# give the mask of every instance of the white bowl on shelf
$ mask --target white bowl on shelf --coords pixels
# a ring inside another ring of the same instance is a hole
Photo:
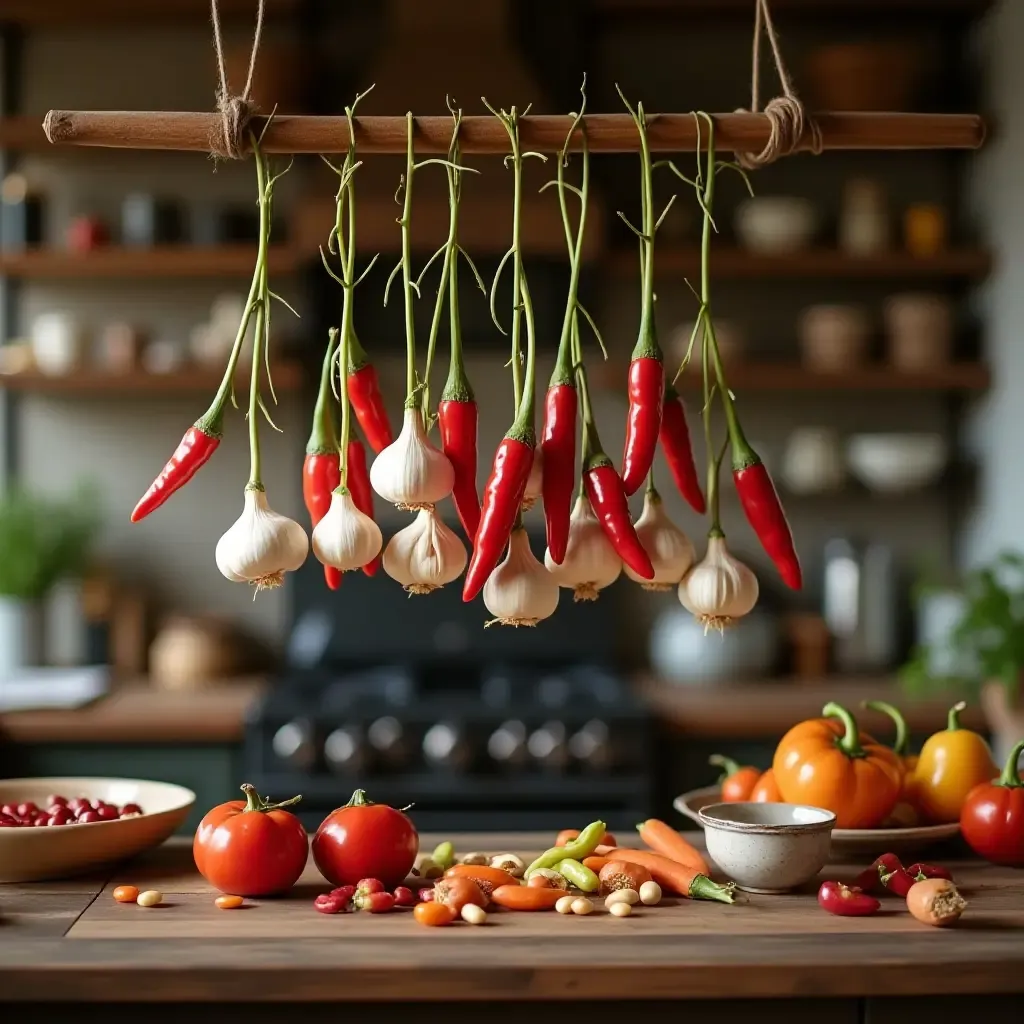
[[[905,493],[925,487],[935,482],[945,469],[948,459],[948,445],[946,439],[939,433],[903,434],[865,434],[852,436],[847,443],[847,463],[852,474],[871,490],[883,493]]]
[[[807,200],[801,197],[773,196],[756,196],[743,201],[738,208],[735,216],[734,225],[737,234],[744,247],[753,252],[767,254],[791,253],[809,245],[818,226],[818,219],[814,206]]]

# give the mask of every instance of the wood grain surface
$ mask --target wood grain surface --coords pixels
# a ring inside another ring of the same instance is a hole
[[[93,1001],[246,999],[315,1001],[349,998],[356,988],[365,1000],[485,1000],[666,999],[771,998],[790,995],[843,997],[892,995],[1024,993],[1024,873],[966,861],[952,866],[970,906],[958,929],[930,929],[911,920],[897,898],[886,899],[881,914],[865,919],[829,917],[817,907],[813,889],[777,898],[741,894],[735,906],[672,899],[620,921],[600,910],[585,918],[495,912],[483,927],[420,928],[407,912],[326,916],[313,911],[312,898],[329,887],[311,864],[288,897],[249,902],[245,909],[225,912],[213,907],[214,893],[194,871],[189,844],[179,839],[105,878],[0,888],[0,989],[9,998]],[[531,856],[551,838],[537,835],[455,836],[457,849],[513,850]],[[162,889],[166,905],[153,910],[113,903],[110,892],[120,882]],[[832,865],[823,875],[850,880],[861,865]],[[429,849],[437,837],[424,836],[423,846]]]

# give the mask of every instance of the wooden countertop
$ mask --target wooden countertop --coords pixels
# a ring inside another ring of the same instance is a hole
[[[802,720],[819,716],[825,703],[834,700],[853,711],[862,727],[884,739],[892,735],[892,723],[884,716],[860,709],[863,700],[882,700],[896,704],[905,715],[911,732],[928,733],[944,728],[949,707],[960,699],[960,695],[932,695],[925,699],[912,699],[903,692],[894,678],[839,678],[817,681],[771,680],[733,684],[706,685],[673,685],[650,678],[640,680],[640,692],[658,717],[682,734],[712,738],[767,739],[777,740],[793,725]],[[962,726],[984,732],[988,727],[980,706],[970,704],[961,716]]]
[[[287,897],[253,902],[244,910],[224,913],[213,906],[214,893],[194,869],[188,842],[174,841],[109,875],[69,882],[0,885],[0,983],[5,1000],[150,1001],[486,1000],[491,1001],[657,999],[891,996],[1024,993],[1024,873],[971,862],[950,864],[970,905],[959,927],[939,931],[914,922],[897,898],[886,899],[882,913],[866,919],[827,916],[816,904],[814,883],[804,893],[772,897],[741,894],[735,906],[673,899],[620,921],[600,909],[585,919],[554,914],[492,913],[483,929],[460,923],[448,929],[424,929],[407,912],[326,916],[315,913],[310,901],[327,887],[311,862],[298,885]],[[551,840],[549,835],[453,836],[457,849],[514,850],[528,857]],[[163,891],[166,905],[153,911],[113,902],[109,890],[122,882]],[[849,880],[860,865],[828,866],[824,876]],[[423,837],[427,850],[438,837]]]
[[[265,683],[262,679],[252,678],[226,682],[206,689],[181,693],[162,691],[143,681],[129,682],[119,685],[108,695],[84,707],[72,710],[29,710],[0,714],[0,739],[21,743],[122,743],[127,744],[168,743],[236,743],[242,740],[246,708],[264,691]]]

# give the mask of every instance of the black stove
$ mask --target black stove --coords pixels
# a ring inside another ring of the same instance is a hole
[[[300,814],[309,828],[362,787],[374,801],[415,806],[411,814],[420,829],[439,831],[562,828],[602,817],[613,828],[628,828],[650,814],[652,798],[652,732],[650,715],[614,666],[617,612],[613,586],[594,605],[574,605],[565,591],[557,614],[534,629],[485,629],[486,611],[480,601],[464,605],[457,585],[424,597],[409,597],[382,572],[372,579],[351,573],[336,594],[325,589],[319,564],[310,559],[293,583],[294,624],[287,667],[248,718],[245,743],[246,776],[261,792],[280,798],[301,792]]]

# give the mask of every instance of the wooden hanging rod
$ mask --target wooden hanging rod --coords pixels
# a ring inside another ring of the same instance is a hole
[[[221,119],[217,113],[176,112],[50,111],[42,123],[47,138],[53,144],[153,150],[210,151],[210,140],[220,131]],[[858,113],[816,113],[824,150],[877,150],[978,149],[987,134],[984,119],[974,114]],[[264,150],[271,153],[338,153],[347,149],[349,132],[345,116],[276,115],[264,138]],[[769,122],[764,114],[727,113],[714,115],[717,147],[725,151],[759,152],[769,140]],[[624,153],[638,150],[638,134],[629,114],[594,114],[584,117],[591,152]],[[406,142],[405,116],[363,116],[355,119],[358,148],[361,154],[405,153]],[[697,146],[697,127],[692,113],[653,115],[649,125],[650,146],[654,152],[694,151]],[[460,133],[461,151],[470,154],[505,154],[508,150],[508,136],[494,116],[464,116]],[[535,115],[522,118],[520,131],[523,148],[552,153],[562,148],[569,122],[567,115]],[[416,117],[415,147],[418,154],[442,154],[448,151],[452,127],[450,116]],[[810,149],[810,136],[806,136],[800,148]],[[256,131],[262,127],[263,118],[255,120]]]

